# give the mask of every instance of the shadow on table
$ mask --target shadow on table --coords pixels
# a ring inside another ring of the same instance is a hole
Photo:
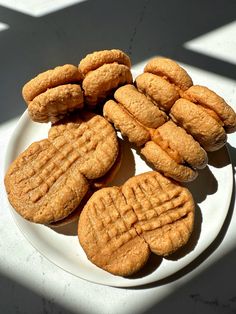
[[[0,273],[0,298],[1,296],[0,305],[0,313],[3,314],[40,314],[79,314],[83,314],[79,310],[75,312],[70,310],[63,305],[56,303],[54,299],[40,294],[27,287],[20,283],[10,278],[5,275]]]
[[[178,313],[187,314],[191,313],[214,314],[231,314],[236,313],[236,274],[235,270],[236,256],[236,249],[234,248],[209,267],[200,273],[185,284],[181,286],[177,284],[170,287],[170,293],[155,304],[155,301],[149,308],[144,311],[140,311],[139,314],[173,313]]]

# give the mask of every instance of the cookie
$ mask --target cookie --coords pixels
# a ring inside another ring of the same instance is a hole
[[[133,80],[130,68],[131,65],[129,57],[121,51],[117,50],[107,50],[103,51],[97,51],[92,54],[87,55],[84,59],[82,59],[79,65],[79,69],[84,75],[84,79],[82,85],[84,92],[85,100],[86,104],[90,107],[94,107],[98,104],[104,102],[107,97],[112,95],[115,89],[122,85],[128,83],[132,83]]]
[[[81,212],[86,203],[96,190],[103,188],[110,184],[115,177],[119,171],[122,161],[122,148],[120,144],[119,145],[119,150],[118,155],[114,163],[107,173],[101,177],[98,178],[93,180],[89,180],[89,189],[86,194],[80,202],[79,205],[73,212],[63,219],[50,223],[49,226],[53,228],[56,228],[68,225],[77,222],[79,218]]]
[[[33,121],[40,122],[54,122],[63,116],[68,111],[83,107],[83,94],[80,86],[78,85],[82,79],[82,73],[73,65],[67,64],[41,73],[23,86],[22,95],[28,106],[29,114]]]
[[[37,96],[29,103],[28,108],[28,112],[31,119],[36,122],[50,122],[48,121],[54,122],[61,118],[69,112],[74,110],[83,108],[84,103],[83,98],[83,94],[80,86],[76,84],[65,84],[67,85],[62,85],[52,88],[41,94]]]
[[[94,70],[98,68],[104,64],[108,64],[116,62],[116,63],[125,65],[129,68],[131,68],[131,62],[129,57],[122,51],[118,49],[110,49],[112,50],[108,50],[96,51],[87,55],[86,57],[81,60],[79,64],[79,68],[81,72],[84,76],[89,72]]]
[[[118,173],[120,169],[122,163],[123,153],[122,145],[121,145],[118,140],[118,154],[116,159],[114,163],[107,173],[104,175],[103,176],[91,181],[90,183],[90,187],[92,191],[94,191],[98,189],[100,189],[110,184],[116,176]]]
[[[9,200],[12,205],[20,215],[29,220],[38,223],[48,224],[65,218],[76,209],[87,192],[89,188],[89,184],[88,179],[95,179],[103,176],[107,173],[114,163],[117,157],[118,149],[117,137],[113,128],[103,117],[87,112],[81,112],[79,116],[75,115],[68,117],[51,127],[48,134],[48,138],[32,144],[11,164],[5,177],[5,185]]]
[[[227,140],[227,136],[225,131],[221,124],[203,107],[188,100],[183,98],[179,98],[172,107],[170,113],[171,118],[180,126],[182,127],[198,141],[203,148],[207,151],[214,151],[219,149],[225,144]]]
[[[187,243],[192,232],[194,220],[194,202],[191,193],[185,188],[156,172],[150,172],[130,178],[123,186],[106,188],[100,190],[93,194],[85,206],[79,218],[78,231],[78,235],[80,243],[90,261],[99,267],[115,275],[126,276],[130,276],[142,268],[148,260],[151,252],[161,256],[166,256],[176,251]]]
[[[193,84],[192,80],[186,71],[179,65],[173,60],[167,58],[159,57],[155,57],[147,63],[144,69],[144,73],[135,78],[135,84],[140,92],[141,92],[149,99],[158,107],[168,113],[172,106],[175,102],[180,96],[182,92],[188,89]]]
[[[22,91],[22,95],[25,101],[28,103],[34,99],[35,97],[49,89],[58,86],[70,83],[79,82],[82,80],[82,75],[76,66],[70,64],[66,64],[62,66],[58,66],[53,69],[48,70],[39,74],[24,85]]]
[[[135,84],[138,90],[142,93],[149,99],[159,108],[168,113],[170,109],[174,103],[179,97],[179,94],[175,86],[162,77],[156,75],[151,73],[145,72],[136,77],[135,82]]]
[[[185,130],[179,127],[172,121],[165,121],[168,119],[166,114],[158,108],[132,85],[125,85],[116,90],[114,96],[117,102],[110,100],[105,103],[103,110],[103,115],[119,130],[123,136],[127,137],[129,141],[141,148],[141,153],[145,158],[149,162],[154,166],[156,170],[178,181],[185,182],[191,181],[195,179],[197,175],[196,168],[204,168],[207,163],[207,155],[204,149],[196,142],[192,136],[187,134]]]
[[[155,57],[147,63],[144,69],[144,72],[146,72],[154,74],[165,79],[174,85],[177,89],[178,90],[184,91],[191,87],[193,84],[191,77],[188,74],[185,69],[184,69],[177,63],[173,60],[168,58],[159,57]]]
[[[158,128],[152,133],[151,137],[153,142],[160,146],[163,150],[167,151],[170,156],[179,163],[185,164],[194,168],[201,169],[205,167],[208,161],[207,155],[206,151],[202,148],[198,142],[182,128],[178,126],[172,121],[170,120]]]
[[[234,110],[226,103],[224,99],[211,90],[206,87],[198,85],[194,85],[187,90],[184,94],[184,98],[185,98],[208,110],[206,111],[221,124],[227,133],[231,133],[236,131],[236,114]]]
[[[137,90],[134,85],[127,84],[115,90],[114,97],[116,101],[110,100],[105,103],[103,110],[103,114],[110,122],[114,124],[117,129],[121,131],[122,135],[128,137],[129,141],[136,144],[137,146],[141,146],[147,142],[150,138],[149,128],[155,128],[163,124],[168,118],[166,114],[156,106],[144,95]]]
[[[137,146],[141,146],[145,143],[150,139],[150,132],[143,126],[126,110],[120,105],[114,101],[112,100],[108,100],[105,104],[103,108],[103,114],[106,119],[114,125],[116,129],[120,130],[120,131],[123,136],[128,138],[128,139],[131,143],[135,143]]]
[[[167,118],[166,114],[162,111],[149,100],[141,93],[136,89],[134,85],[128,84],[119,88],[115,91],[114,96],[115,100],[119,103],[140,123],[148,128],[156,128],[166,122]]]
[[[154,131],[152,133],[151,137],[152,141],[147,142],[141,150],[141,153],[145,158],[149,162],[159,171],[165,175],[181,182],[186,182],[193,181],[197,176],[197,170],[205,167],[208,160],[206,152],[191,135],[187,134],[185,130],[179,127],[173,121],[169,121]]]

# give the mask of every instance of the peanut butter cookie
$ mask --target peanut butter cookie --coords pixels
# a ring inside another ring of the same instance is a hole
[[[166,256],[174,252],[187,243],[193,229],[194,215],[194,203],[191,193],[185,188],[155,172],[151,172],[132,177],[123,186],[119,187],[104,188],[94,193],[85,206],[79,218],[78,233],[80,243],[90,261],[99,267],[113,274],[123,276],[128,276],[138,271],[144,266],[148,259],[151,252],[161,256]]]
[[[84,78],[82,86],[84,91],[85,101],[88,105],[88,106],[93,107],[102,102],[109,96],[113,93],[116,88],[120,86],[128,83],[132,83],[132,75],[130,69],[131,63],[129,57],[121,51],[112,49],[114,50],[97,51],[93,53],[88,55],[83,59],[81,61],[79,65],[79,70],[84,74]]]
[[[82,79],[82,73],[73,65],[67,64],[44,72],[40,74],[25,84],[22,90],[22,95],[28,106],[28,111],[32,120],[38,122],[54,122],[63,117],[66,113],[78,108],[83,108],[83,94],[80,86],[78,85]]]
[[[227,140],[227,136],[225,131],[223,127],[219,121],[208,112],[205,108],[186,99],[181,98],[175,102],[175,103],[172,107],[170,113],[171,118],[180,126],[184,128],[190,134],[195,138],[206,151],[214,151],[219,149],[225,144]]]
[[[9,200],[18,213],[28,220],[39,223],[48,224],[65,218],[76,209],[87,192],[89,188],[89,184],[88,179],[95,179],[103,176],[107,173],[114,163],[117,157],[118,151],[118,145],[115,132],[111,125],[102,117],[91,113],[84,112],[79,115],[70,116],[51,127],[48,134],[48,138],[32,144],[12,163],[5,177],[5,184]]]

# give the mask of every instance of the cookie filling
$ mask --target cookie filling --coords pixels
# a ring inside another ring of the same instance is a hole
[[[185,164],[185,162],[183,158],[176,149],[171,148],[168,141],[163,139],[160,134],[158,130],[153,131],[155,132],[151,132],[151,137],[152,141],[161,147],[172,159],[176,161],[176,163],[181,164]]]

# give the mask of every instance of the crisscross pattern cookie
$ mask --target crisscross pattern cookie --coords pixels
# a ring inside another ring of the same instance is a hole
[[[98,266],[116,275],[128,276],[141,269],[148,259],[151,252],[163,256],[168,255],[187,243],[193,229],[194,215],[194,203],[190,192],[185,188],[155,172],[149,172],[129,179],[124,185],[119,188],[117,187],[105,188],[95,193],[87,203],[82,212],[79,221],[78,232],[79,240],[89,259]]]
[[[115,161],[118,153],[118,147],[116,135],[110,124],[103,117],[90,113],[84,113],[79,116],[74,116],[63,120],[59,123],[53,126],[49,131],[48,138],[32,144],[29,148],[24,151],[11,165],[5,177],[5,183],[9,199],[14,208],[25,218],[32,221],[40,223],[48,223],[62,219],[71,213],[78,205],[88,190],[89,184],[87,179],[95,179],[103,176],[111,168]]]

